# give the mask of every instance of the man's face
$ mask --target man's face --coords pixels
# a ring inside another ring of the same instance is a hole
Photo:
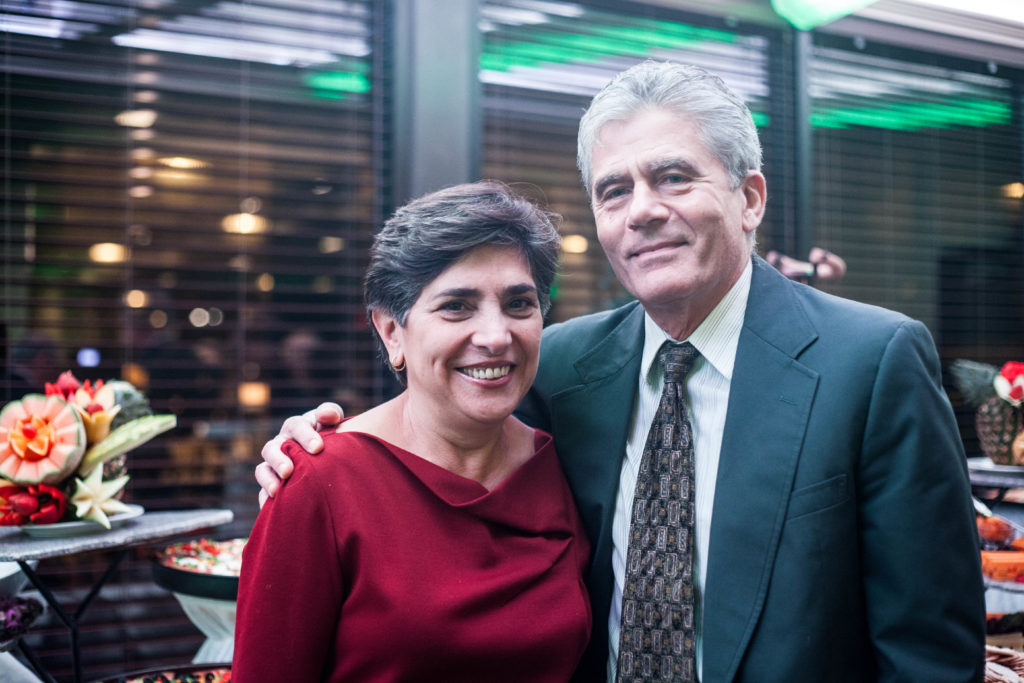
[[[754,170],[735,191],[723,166],[699,141],[695,126],[683,116],[663,109],[644,110],[623,121],[611,121],[602,128],[593,151],[591,199],[600,242],[620,282],[656,318],[676,311],[699,322],[721,299],[743,271],[751,250],[748,238],[760,222],[764,207],[764,178]]]

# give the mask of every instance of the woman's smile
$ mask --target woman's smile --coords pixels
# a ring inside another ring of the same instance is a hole
[[[512,365],[501,365],[492,367],[462,367],[457,369],[460,373],[479,380],[496,380],[506,377],[512,369]]]

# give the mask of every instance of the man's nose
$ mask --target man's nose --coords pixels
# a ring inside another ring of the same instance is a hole
[[[642,229],[653,223],[665,220],[668,216],[667,209],[657,191],[646,183],[636,183],[633,188],[629,208],[628,220],[630,229]]]

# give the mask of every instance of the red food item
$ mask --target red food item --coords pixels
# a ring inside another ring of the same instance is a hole
[[[1010,540],[1013,536],[1013,528],[1006,522],[996,517],[988,517],[976,516],[977,526],[980,537],[984,540],[996,543],[1004,543]]]
[[[996,581],[1016,581],[1018,577],[1024,575],[1024,552],[1018,551],[981,551],[982,572]]]

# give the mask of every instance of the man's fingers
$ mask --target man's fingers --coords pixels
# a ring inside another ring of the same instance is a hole
[[[257,482],[261,487],[261,506],[263,502],[262,496],[271,497],[275,496],[279,490],[281,485],[281,479],[269,465],[270,464],[264,462],[259,464],[255,470],[255,474]]]
[[[308,412],[306,415],[289,417],[283,424],[280,432],[277,437],[266,444],[263,450],[264,459],[280,473],[278,467],[267,457],[269,447],[279,440],[293,439],[309,453],[319,453],[323,447],[322,439],[316,431],[315,425],[309,421]],[[280,451],[279,443],[276,450]]]
[[[259,506],[261,510],[269,498],[268,493],[262,488],[259,493]]]
[[[293,470],[293,463],[281,450],[282,445],[286,439],[283,435],[278,435],[264,445],[261,454],[265,464],[270,471],[274,474],[275,478],[286,479],[290,476]],[[261,469],[257,467],[257,479],[265,489],[266,487],[263,481],[260,481],[259,477]],[[270,491],[272,496],[275,491]]]
[[[337,403],[331,402],[323,402],[314,410],[315,421],[322,426],[334,426],[340,423],[344,417],[344,411]]]

